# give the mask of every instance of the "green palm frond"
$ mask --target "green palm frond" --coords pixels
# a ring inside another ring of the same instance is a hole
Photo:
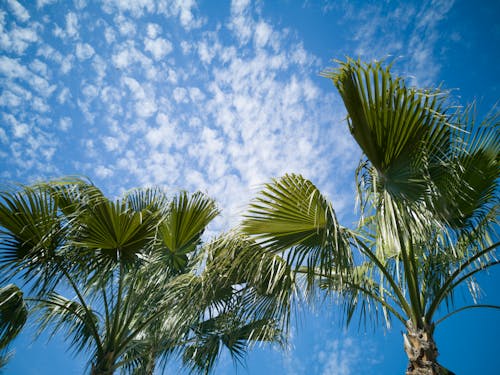
[[[227,348],[234,361],[241,363],[248,348],[249,343],[262,342],[281,342],[281,334],[272,321],[261,320],[257,320],[247,323],[241,320],[236,316],[232,314],[220,314],[220,315],[204,321],[193,327],[194,334],[193,343],[186,346],[183,355],[183,359],[184,365],[191,369],[192,372],[201,373],[208,373],[212,370],[216,360],[220,356],[222,348]]]
[[[163,255],[168,261],[174,270],[182,270],[186,265],[188,261],[188,254],[193,253],[200,241],[202,235],[207,226],[219,213],[214,201],[202,193],[190,194],[183,192],[173,198],[168,208],[165,219],[161,223],[159,227],[159,234],[162,246],[164,250]]]
[[[34,280],[34,286],[46,286],[54,272],[53,266],[56,261],[56,251],[65,240],[65,230],[62,226],[58,211],[57,203],[48,191],[37,188],[24,187],[19,191],[5,191],[0,193],[0,267],[7,273],[7,277],[11,277],[13,273],[22,272],[27,281]]]
[[[170,203],[170,199],[166,193],[163,188],[157,187],[151,187],[149,188],[135,189],[125,194],[124,199],[127,203],[129,207],[138,212],[145,210],[156,211],[164,211],[168,210],[168,206]]]
[[[257,242],[268,250],[277,253],[281,253],[288,249],[287,261],[292,265],[301,266],[306,263],[311,270],[318,267],[325,272],[341,267],[345,268],[352,262],[349,241],[346,231],[339,224],[332,206],[312,183],[301,176],[291,174],[275,180],[271,183],[265,185],[259,196],[253,201],[242,225],[243,232],[254,236]]]
[[[52,195],[62,213],[68,220],[77,214],[81,213],[89,205],[104,198],[104,195],[101,190],[91,183],[90,180],[72,176],[46,182],[38,183],[34,185],[35,187],[48,192]]]
[[[481,123],[477,121],[474,106],[469,106],[458,116],[457,121],[462,124],[463,131],[456,131],[453,138],[456,144],[449,156],[451,165],[444,170],[445,178],[437,180],[438,199],[436,205],[444,219],[451,226],[460,229],[474,228],[492,209],[498,216],[499,194],[500,146],[499,115],[490,114]]]
[[[237,306],[241,315],[250,319],[274,320],[283,330],[287,330],[291,311],[297,297],[292,269],[290,265],[281,257],[268,251],[253,240],[240,234],[231,232],[214,240],[206,246],[208,256],[206,269],[202,275],[205,280],[205,285],[213,286],[213,296],[226,290],[225,301],[233,301]],[[209,286],[205,291],[212,290]]]
[[[348,125],[353,136],[370,162],[377,170],[380,184],[387,191],[413,201],[418,200],[426,189],[426,163],[430,160],[438,162],[443,158],[449,146],[449,117],[453,114],[447,115],[445,105],[446,95],[438,90],[432,91],[419,90],[407,87],[403,79],[392,75],[390,71],[390,65],[384,68],[380,62],[366,64],[349,58],[346,62],[341,62],[338,69],[322,73],[326,77],[332,79],[344,102],[348,113]]]
[[[78,215],[78,225],[75,229],[75,236],[72,241],[72,245],[94,252],[96,259],[100,259],[104,262],[113,262],[117,260],[128,263],[136,260],[138,254],[152,244],[157,224],[157,217],[152,213],[145,211],[137,212],[127,208],[125,203],[118,201],[112,202],[105,197],[93,202]]]
[[[22,329],[27,319],[28,311],[26,304],[23,298],[23,293],[17,286],[10,284],[1,288],[0,289],[0,350],[5,349],[8,345],[19,333]]]
[[[39,323],[39,332],[49,327],[53,335],[61,330],[65,331],[66,338],[70,338],[70,344],[76,352],[88,351],[93,349],[102,350],[99,334],[99,317],[97,313],[86,306],[74,300],[70,300],[56,292],[52,292],[45,299],[34,299],[35,304],[35,311],[40,312]]]
[[[8,363],[9,361],[12,357],[14,353],[12,351],[4,350],[0,350],[0,374],[3,370],[3,366],[4,368]]]

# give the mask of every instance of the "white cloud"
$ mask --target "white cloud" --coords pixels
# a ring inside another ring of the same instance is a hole
[[[66,74],[70,72],[73,67],[74,56],[72,55],[68,55],[62,59],[61,62],[60,70],[62,74]]]
[[[147,34],[149,38],[154,39],[161,33],[161,29],[160,25],[153,23],[149,23],[147,26]]]
[[[129,38],[134,36],[136,33],[136,25],[134,21],[126,17],[121,14],[117,15],[114,20],[116,25],[118,26],[118,30],[121,35]]]
[[[96,81],[101,81],[105,78],[106,74],[107,69],[108,71],[108,66],[105,60],[100,56],[96,54],[93,58],[92,62],[92,66],[94,69],[96,73]]]
[[[19,79],[26,82],[33,88],[39,92],[42,95],[46,97],[50,96],[56,88],[56,85],[52,85],[44,78],[37,75],[33,73],[29,70],[16,59],[14,59],[4,56],[0,56],[0,73],[12,80],[15,79]]]
[[[106,27],[105,30],[104,34],[106,42],[109,44],[113,43],[116,39],[116,34],[112,28],[110,27]]]
[[[147,130],[146,135],[146,139],[151,147],[155,149],[162,144],[162,150],[167,151],[177,137],[176,136],[176,130],[174,126],[167,121],[161,120],[162,124],[157,128],[151,128]]]
[[[18,121],[13,115],[9,114],[4,114],[4,120],[11,125],[14,138],[23,138],[27,136],[30,130],[29,126],[26,124]]]
[[[170,14],[179,18],[181,24],[185,29],[189,30],[200,27],[204,21],[201,19],[197,19],[193,13],[193,9],[196,8],[196,4],[195,0],[172,0],[168,6],[169,8],[166,14]]]
[[[205,98],[205,94],[197,87],[191,87],[189,89],[188,88],[190,100],[193,102],[202,102]]]
[[[75,8],[79,10],[80,10],[84,9],[87,5],[87,0],[74,0]]]
[[[134,18],[140,17],[146,13],[151,13],[155,11],[155,0],[136,0],[132,1],[124,0],[110,0],[103,2],[102,7],[104,11],[111,14],[116,10],[120,11],[122,13],[126,12],[130,12]]]
[[[250,0],[233,0],[231,3],[231,19],[229,23],[229,28],[233,30],[235,35],[239,38],[241,44],[246,44],[251,37],[254,21],[249,15]]]
[[[7,2],[13,13],[19,21],[24,22],[26,22],[30,17],[29,13],[18,1],[14,0],[8,0]]]
[[[38,59],[36,59],[31,62],[30,67],[31,70],[39,74],[45,78],[48,78],[48,69],[47,64],[43,62]]]
[[[20,106],[21,105],[23,101],[21,97],[13,93],[12,91],[8,90],[4,90],[0,96],[0,106],[11,107],[11,108]]]
[[[9,138],[6,132],[3,128],[0,128],[0,142],[2,142],[4,144],[8,144],[10,143]]]
[[[135,107],[137,115],[142,118],[148,118],[154,115],[156,112],[158,108],[155,101],[153,97],[147,97],[137,102]]]
[[[98,165],[95,170],[95,174],[99,177],[104,179],[109,177],[113,176],[114,172],[109,168],[102,165]]]
[[[173,92],[173,96],[174,100],[178,103],[182,102],[186,102],[187,96],[187,91],[185,88],[181,87],[176,87]]]
[[[76,48],[76,55],[77,57],[80,61],[89,59],[90,58],[94,55],[95,51],[93,47],[87,43],[77,43]]]
[[[140,85],[138,81],[130,77],[123,77],[122,81],[125,86],[129,89],[132,96],[136,100],[135,106],[135,110],[137,115],[142,118],[148,118],[155,114],[157,110],[156,99],[155,101],[154,90],[150,87],[144,87]]]
[[[67,132],[72,126],[72,122],[71,118],[67,117],[62,117],[59,121],[59,127],[63,132]]]
[[[263,47],[267,44],[271,37],[272,31],[272,27],[271,29],[270,25],[265,22],[262,21],[257,24],[255,31],[254,37],[255,39],[255,43],[258,48],[262,48]]]
[[[26,49],[39,40],[36,30],[37,24],[35,23],[26,28],[20,27],[14,24],[11,30],[3,30],[0,27],[0,47],[7,51],[11,51],[19,54],[23,54],[26,50]]]
[[[99,91],[98,87],[92,84],[87,83],[83,83],[81,92],[85,97],[87,101],[90,101],[98,96],[99,92]]]
[[[135,47],[135,43],[131,41],[126,41],[128,42],[123,43],[118,46],[118,51],[112,55],[112,61],[116,68],[121,69],[129,69],[132,65],[139,64],[143,69],[147,70],[153,65],[152,60],[147,57],[143,54]]]
[[[199,56],[202,62],[207,63],[205,64],[210,64],[212,60],[215,56],[216,52],[215,48],[211,48],[214,46],[210,46],[207,41],[202,41],[198,44],[198,48],[197,48]]]
[[[115,137],[107,136],[102,139],[102,140],[104,144],[107,151],[115,151],[119,149],[120,145],[120,140],[117,138]]]
[[[346,22],[352,25],[353,31],[353,41],[354,53],[350,54],[369,60],[391,57],[397,57],[403,60],[405,68],[404,74],[412,74],[417,79],[412,83],[419,86],[433,84],[441,68],[437,58],[440,53],[437,49],[438,42],[443,39],[443,34],[439,29],[439,22],[444,19],[453,6],[455,0],[432,0],[418,3],[404,2],[394,3],[377,2],[368,4],[361,9],[350,3],[344,3],[345,7]]]
[[[357,372],[353,366],[360,361],[362,353],[360,351],[358,346],[353,344],[353,340],[348,337],[342,340],[336,339],[328,342],[324,349],[320,351],[316,354],[319,362],[322,366],[322,375],[347,375],[356,374]]]
[[[249,6],[250,4],[250,0],[232,0],[231,3],[231,12],[234,14],[240,14],[244,12]]]
[[[150,52],[155,60],[161,60],[165,56],[171,52],[173,48],[171,42],[163,38],[158,38],[154,39],[146,38],[144,42],[145,50]]]
[[[73,12],[69,12],[66,16],[66,35],[72,38],[74,38],[78,37],[78,28],[79,28],[77,15]]]
[[[56,2],[58,0],[38,0],[36,1],[37,7],[38,9],[42,8],[46,5],[52,4]]]

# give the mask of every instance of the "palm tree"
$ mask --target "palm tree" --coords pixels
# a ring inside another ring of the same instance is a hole
[[[446,94],[438,90],[421,90],[407,86],[402,78],[396,77],[379,62],[369,64],[349,59],[334,70],[325,72],[324,76],[333,80],[347,109],[349,130],[364,154],[356,171],[356,182],[360,213],[359,225],[353,229],[340,225],[331,204],[310,181],[299,175],[289,174],[267,183],[252,204],[242,226],[244,232],[250,235],[271,254],[281,257],[293,270],[295,282],[303,280],[309,293],[322,290],[342,298],[347,324],[357,311],[361,319],[381,313],[387,323],[396,318],[405,328],[404,347],[409,359],[407,374],[441,374],[452,373],[437,363],[438,350],[433,337],[436,326],[453,314],[471,308],[500,308],[496,306],[478,304],[474,275],[498,263],[498,238],[500,137],[498,114],[492,113],[482,122],[477,122],[473,107],[460,110],[452,106]],[[453,292],[467,284],[474,301],[469,305],[454,307]],[[284,294],[283,303],[288,303]]]
[[[152,374],[160,360],[164,363],[173,355],[180,355],[192,371],[210,371],[224,346],[237,358],[243,357],[248,341],[275,341],[281,336],[272,319],[253,319],[238,312],[232,299],[232,290],[225,283],[223,289],[214,277],[210,282],[210,288],[204,287],[205,276],[212,273],[206,265],[206,247],[212,252],[226,242],[218,240],[208,246],[202,246],[202,235],[206,227],[218,213],[215,202],[201,193],[189,194],[183,191],[171,198],[158,188],[134,190],[121,199],[112,202],[96,187],[82,180],[62,180],[3,192],[0,204],[0,219],[2,242],[0,262],[5,279],[16,277],[24,280],[32,295],[26,299],[37,316],[40,330],[64,331],[74,351],[89,353],[88,365],[92,374],[111,374],[120,368],[129,373]],[[190,295],[197,294],[196,303],[187,304]]]

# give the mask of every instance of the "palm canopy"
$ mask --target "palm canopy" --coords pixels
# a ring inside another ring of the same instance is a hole
[[[32,294],[27,300],[37,318],[40,331],[50,329],[54,334],[63,331],[74,351],[88,353],[91,374],[108,374],[123,368],[126,372],[152,374],[159,360],[164,362],[173,355],[182,357],[186,366],[194,371],[210,371],[224,346],[235,358],[242,359],[249,341],[277,341],[281,333],[271,316],[252,317],[241,312],[232,296],[232,286],[207,276],[213,274],[206,262],[207,254],[226,251],[221,249],[227,242],[219,240],[203,245],[202,236],[207,226],[219,212],[214,201],[203,194],[183,192],[170,196],[158,188],[140,189],[129,192],[122,199],[110,200],[96,187],[82,179],[65,179],[2,191],[0,205],[1,246],[0,265],[4,279],[16,278],[22,281]],[[6,325],[6,339],[14,336],[13,326]],[[188,297],[195,294],[197,303],[189,303]],[[210,288],[204,286],[209,280]]]
[[[364,154],[356,171],[357,190],[361,217],[357,228],[352,229],[339,225],[331,204],[310,181],[299,175],[289,174],[267,183],[251,205],[242,226],[244,232],[251,235],[269,251],[282,257],[293,268],[296,275],[305,275],[309,291],[320,289],[342,295],[348,322],[358,308],[363,316],[376,311],[383,314],[388,323],[393,316],[408,328],[407,343],[411,369],[418,367],[424,354],[415,355],[414,330],[424,330],[431,341],[438,311],[444,301],[453,315],[453,292],[460,286],[467,283],[475,301],[473,276],[478,272],[498,263],[495,256],[498,244],[500,134],[497,114],[492,113],[483,122],[477,122],[473,106],[461,110],[450,105],[446,94],[438,90],[421,90],[407,86],[404,80],[391,74],[390,69],[379,62],[369,64],[349,59],[336,69],[324,73],[336,86],[346,106],[349,130]],[[426,352],[425,356],[433,364],[436,373],[435,354]],[[472,304],[457,310],[481,306]]]

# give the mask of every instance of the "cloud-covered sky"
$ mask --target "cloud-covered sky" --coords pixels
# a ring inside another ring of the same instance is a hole
[[[216,199],[224,213],[212,227],[213,232],[234,226],[252,195],[261,184],[286,172],[300,173],[315,182],[331,199],[345,225],[354,221],[353,171],[360,155],[344,124],[345,111],[331,83],[318,73],[336,64],[331,59],[343,59],[347,56],[394,61],[394,69],[419,86],[436,85],[443,82],[463,104],[478,97],[481,111],[489,108],[499,99],[500,7],[493,1],[477,2],[445,0],[406,1],[292,0],[248,1],[143,0],[69,1],[43,0],[1,0],[0,13],[0,180],[24,183],[67,175],[85,175],[112,196],[138,186],[160,185],[170,190],[202,190]],[[338,331],[320,317],[315,322],[334,336],[324,339],[322,350],[308,329],[296,331],[293,361],[268,352],[257,354],[242,372],[262,373],[258,358],[274,358],[276,373],[309,374],[306,357],[316,362],[315,373],[354,374],[353,368],[371,368],[359,365],[366,353],[359,348],[366,339]],[[380,336],[377,341],[399,348],[399,334],[390,339]],[[401,349],[396,363],[401,370],[406,362]],[[49,373],[47,369],[29,370],[25,365],[23,373]],[[26,360],[19,348],[15,361]],[[232,364],[221,367],[232,373]],[[386,353],[381,360],[392,362]],[[381,352],[369,351],[376,358]]]

